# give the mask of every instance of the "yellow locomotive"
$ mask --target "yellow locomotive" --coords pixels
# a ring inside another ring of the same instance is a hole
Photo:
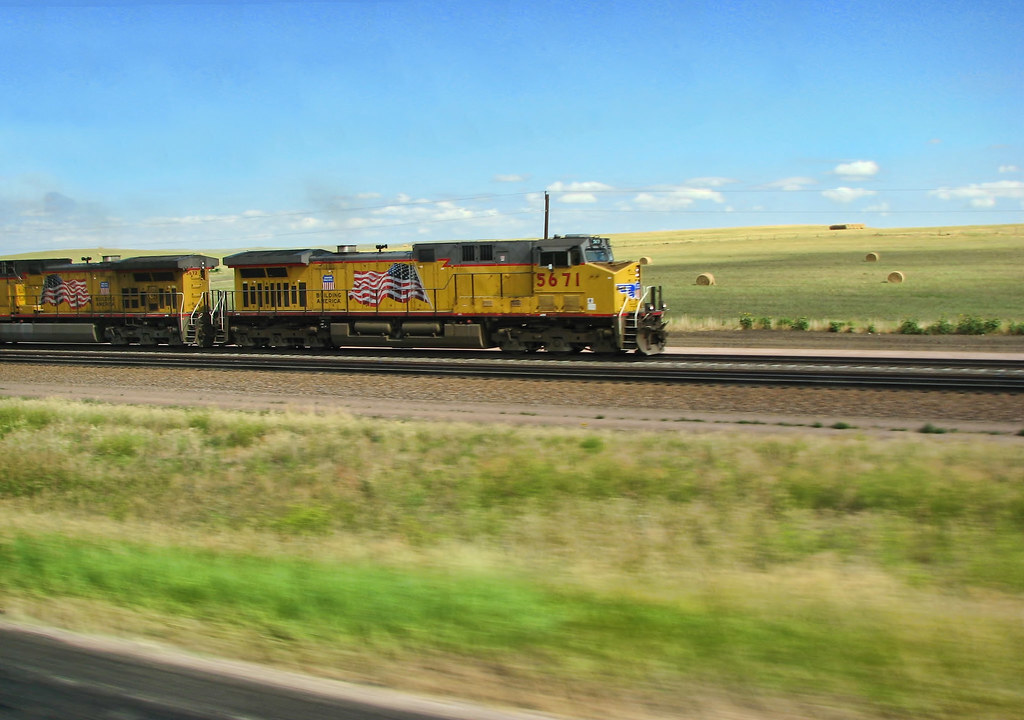
[[[251,251],[231,255],[222,262],[235,270],[232,290],[211,290],[210,272],[220,264],[216,258],[199,255],[144,257],[104,257],[101,262],[73,263],[70,259],[0,260],[0,342],[94,342],[183,345],[235,344],[246,347],[392,347],[499,348],[508,352],[578,352],[587,348],[603,354],[631,350],[650,355],[664,350],[666,332],[661,289],[642,284],[643,262],[615,261],[609,239],[586,235],[567,235],[541,240],[483,241],[415,244],[407,251],[360,252],[348,245],[333,252],[318,249]]]
[[[109,342],[116,345],[135,343],[146,345],[210,344],[217,339],[210,322],[209,271],[220,263],[216,258],[196,255],[127,258],[108,256],[101,261],[74,263],[68,258],[0,261],[0,341],[51,342]]]
[[[577,352],[587,348],[603,353],[633,350],[646,355],[664,350],[666,325],[660,287],[643,286],[641,262],[615,261],[609,239],[585,235],[566,235],[543,240],[483,241],[415,244],[410,251],[390,252],[380,245],[375,253],[359,252],[352,246],[340,246],[336,252],[309,249],[241,252],[224,258],[224,264],[235,269],[234,288],[217,301],[217,314],[224,313],[229,340],[243,346],[310,346],[497,348],[510,352]]]

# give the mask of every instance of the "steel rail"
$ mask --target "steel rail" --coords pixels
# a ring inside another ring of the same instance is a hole
[[[219,352],[151,350],[131,353],[120,350],[77,350],[0,348],[0,362],[42,363],[94,366],[120,366],[259,371],[385,373],[445,376],[622,382],[728,384],[947,390],[1024,393],[1024,362],[961,359],[949,360],[928,359],[726,355],[675,356],[652,363],[594,359],[509,358],[495,354],[484,358],[481,353],[413,358],[406,355],[293,354],[277,352]]]

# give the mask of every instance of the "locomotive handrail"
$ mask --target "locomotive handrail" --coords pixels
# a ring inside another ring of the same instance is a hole
[[[638,321],[642,310],[646,305],[647,296],[652,292],[654,286],[645,286],[643,295],[639,298],[635,309],[631,311],[634,319]],[[626,310],[628,303],[625,299],[618,313],[620,319],[629,312],[631,312]]]

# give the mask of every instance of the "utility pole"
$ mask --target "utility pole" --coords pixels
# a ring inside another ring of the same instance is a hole
[[[550,198],[549,194],[546,190],[544,196],[545,201],[544,216],[544,232],[543,239],[546,240],[548,239],[549,227],[549,218]]]

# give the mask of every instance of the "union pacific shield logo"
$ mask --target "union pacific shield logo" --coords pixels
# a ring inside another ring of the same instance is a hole
[[[631,299],[635,299],[641,296],[642,289],[641,282],[634,283],[616,284],[616,288],[619,293],[626,295]]]

